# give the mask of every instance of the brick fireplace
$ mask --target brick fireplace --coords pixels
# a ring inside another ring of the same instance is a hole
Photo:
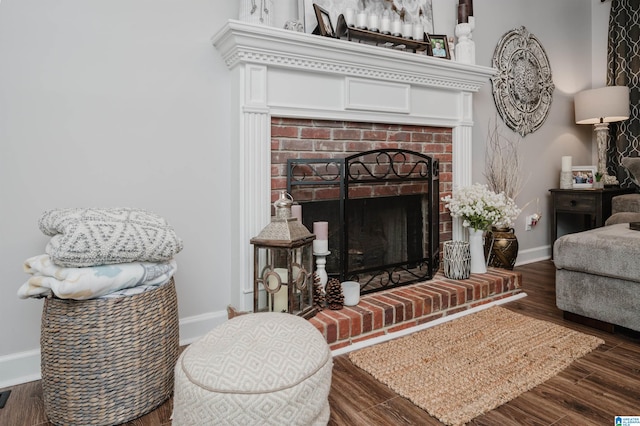
[[[299,144],[309,147],[304,140],[289,138],[286,132],[295,132],[311,138],[316,152],[331,153],[338,141],[347,147],[337,149],[362,151],[356,146],[394,144],[420,144],[419,151],[428,146],[442,163],[440,195],[444,197],[453,186],[471,184],[472,104],[473,95],[496,71],[492,68],[466,64],[400,51],[230,20],[212,39],[232,75],[230,110],[232,114],[230,141],[233,160],[237,165],[236,175],[227,177],[234,197],[229,201],[236,212],[231,223],[231,269],[238,272],[236,279],[230,286],[231,303],[243,310],[252,309],[253,252],[249,242],[270,220],[272,195],[272,170],[278,167],[277,155],[272,153],[273,145],[293,146]],[[442,240],[467,238],[460,223],[441,216]],[[340,122],[340,128],[301,125],[299,124]],[[354,123],[366,123],[367,128],[361,129]]]
[[[451,219],[441,206],[439,194],[451,192],[451,170],[452,132],[450,128],[414,125],[403,125],[271,117],[271,197],[274,202],[283,188],[292,194],[295,201],[304,205],[304,222],[310,230],[314,220],[329,220],[331,231],[329,241],[331,254],[328,258],[326,268],[330,275],[341,280],[356,280],[360,282],[362,294],[430,279],[439,265],[440,242],[451,239]],[[351,158],[359,165],[364,159],[361,153],[384,149],[382,158],[377,154],[369,154],[371,171],[378,171],[380,176],[390,171],[379,162],[389,160],[385,155],[403,151],[401,176],[408,178],[403,184],[403,177],[386,184],[363,184],[350,188],[349,210],[341,217],[339,205],[340,184],[346,176],[337,177],[334,161]],[[429,191],[430,169],[412,153],[426,155],[433,163],[435,188]],[[300,182],[290,172],[306,168]],[[346,223],[357,217],[356,230]],[[348,241],[343,241],[342,231],[349,234]],[[321,180],[319,176],[324,170],[326,174]],[[412,169],[414,174],[402,175]],[[312,177],[312,164],[316,170]],[[420,259],[416,263],[408,259]],[[434,229],[437,236],[430,235]]]
[[[273,117],[271,123],[271,200],[276,201],[279,190],[286,189],[286,170],[287,158],[342,158],[352,154],[382,148],[395,148],[411,150],[433,157],[439,161],[439,193],[449,193],[452,189],[452,130],[448,128],[414,125],[352,122],[306,119],[297,119],[282,117]],[[441,242],[452,238],[452,225],[450,216],[441,208],[440,223]]]

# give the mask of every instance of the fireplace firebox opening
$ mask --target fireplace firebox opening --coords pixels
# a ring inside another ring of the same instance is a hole
[[[328,221],[330,225],[329,248],[331,255],[327,257],[326,269],[330,277],[360,282],[362,295],[369,293],[431,279],[439,267],[439,241],[440,235],[439,212],[439,162],[432,157],[411,150],[386,148],[358,153],[339,159],[305,158],[287,159],[287,190],[302,207],[304,225],[311,229],[315,221]]]

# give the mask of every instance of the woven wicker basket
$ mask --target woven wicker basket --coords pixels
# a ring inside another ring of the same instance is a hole
[[[154,409],[168,399],[173,390],[175,364],[179,354],[177,300],[173,278],[170,283],[153,290],[127,297],[78,301],[49,298],[45,300],[42,317],[41,340],[41,370],[45,410],[50,422],[56,425],[115,425],[136,418]]]

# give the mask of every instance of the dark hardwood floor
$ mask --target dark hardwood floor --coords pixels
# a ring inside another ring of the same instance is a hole
[[[622,330],[612,334],[564,320],[561,312],[555,307],[554,268],[552,261],[544,261],[516,268],[523,273],[523,288],[529,296],[502,306],[528,316],[549,321],[603,338],[606,343],[591,353],[575,362],[557,376],[506,404],[472,421],[471,425],[613,425],[615,415],[640,416],[640,340],[637,334]],[[330,425],[441,425],[439,421],[407,400],[398,396],[366,373],[351,364],[346,355],[336,356],[330,396],[331,414]],[[0,426],[50,425],[43,410],[40,381],[14,386],[6,407],[0,410]],[[170,425],[172,403],[170,399],[156,410],[127,424],[139,426]]]

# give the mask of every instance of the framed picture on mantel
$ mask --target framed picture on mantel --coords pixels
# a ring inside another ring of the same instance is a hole
[[[298,8],[299,20],[304,24],[304,32],[311,34],[318,25],[318,20],[315,8],[316,5],[323,9],[328,15],[331,22],[337,22],[339,14],[344,13],[341,9],[340,5],[341,1],[333,0],[298,0]]]
[[[316,4],[314,4],[314,9],[317,21],[317,30],[314,30],[314,34],[319,34],[323,36],[331,37],[335,37],[335,33],[331,19],[329,13],[324,9]]]
[[[428,54],[430,56],[437,57],[445,59],[451,59],[451,56],[447,39],[447,35],[438,35],[428,34],[429,42],[430,45]]]

